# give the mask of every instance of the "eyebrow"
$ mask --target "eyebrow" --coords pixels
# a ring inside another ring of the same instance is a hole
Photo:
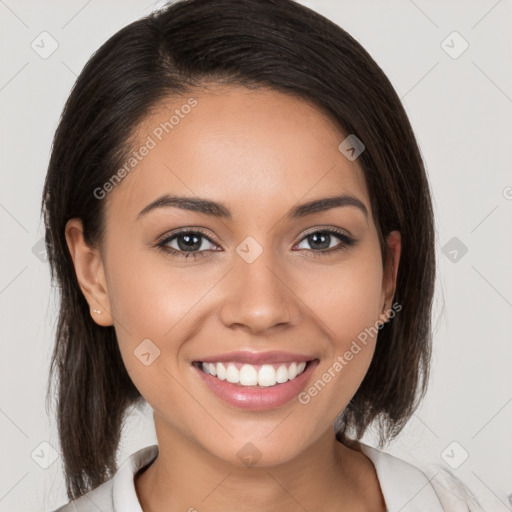
[[[137,220],[152,211],[159,208],[172,207],[193,211],[219,218],[232,219],[231,211],[224,204],[203,198],[179,196],[166,194],[158,198],[149,204],[138,213]],[[351,206],[360,209],[367,218],[369,212],[363,202],[356,197],[344,194],[340,195],[312,200],[292,208],[286,216],[290,220],[325,211],[337,207],[342,207]]]

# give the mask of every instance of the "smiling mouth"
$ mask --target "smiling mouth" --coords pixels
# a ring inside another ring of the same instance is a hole
[[[197,361],[192,364],[200,370],[219,380],[243,387],[263,388],[277,386],[293,380],[303,373],[306,369],[313,361],[292,362],[255,365],[238,362],[205,362]]]

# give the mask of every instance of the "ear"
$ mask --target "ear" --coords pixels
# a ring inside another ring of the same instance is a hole
[[[66,241],[71,255],[79,285],[89,305],[92,318],[98,325],[105,326],[109,326],[113,324],[107,286],[104,272],[103,263],[98,249],[90,246],[84,241],[83,226],[81,218],[73,218],[66,223],[65,232]]]
[[[401,252],[401,236],[400,232],[395,230],[390,232],[386,238],[387,250],[387,260],[383,275],[382,292],[382,310],[381,317],[385,323],[388,318],[387,312],[391,307],[396,287],[396,281]]]

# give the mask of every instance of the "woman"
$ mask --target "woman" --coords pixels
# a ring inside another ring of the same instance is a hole
[[[415,138],[401,103],[381,69],[348,33],[318,14],[289,0],[194,0],[177,2],[120,30],[95,53],[80,75],[66,105],[56,133],[43,195],[47,249],[53,275],[60,285],[61,307],[52,364],[57,386],[57,416],[68,495],[72,501],[58,511],[244,510],[409,511],[469,510],[469,498],[457,498],[452,478],[445,487],[440,478],[429,480],[418,468],[358,441],[371,425],[379,429],[381,445],[398,435],[426,391],[431,347],[430,319],[435,273],[434,221],[427,178]],[[118,469],[115,454],[128,407],[147,401],[153,410],[158,443],[134,454]]]

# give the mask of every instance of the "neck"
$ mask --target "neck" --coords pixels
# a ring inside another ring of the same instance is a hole
[[[207,511],[213,512],[239,509],[242,503],[244,512],[282,512],[300,510],[321,510],[326,512],[361,511],[379,512],[385,510],[384,502],[373,464],[361,451],[346,446],[337,441],[333,431],[327,431],[314,443],[292,460],[268,467],[243,467],[232,465],[211,455],[174,430],[157,428],[158,435],[159,454],[155,461],[144,471],[135,476],[135,487],[144,512]],[[158,420],[155,414],[155,425]]]

